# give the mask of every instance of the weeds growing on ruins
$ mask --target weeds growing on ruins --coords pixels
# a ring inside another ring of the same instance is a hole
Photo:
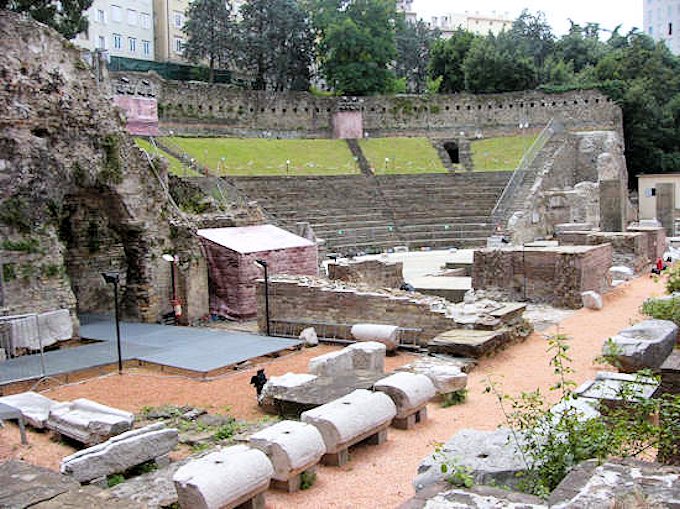
[[[518,398],[504,393],[496,381],[490,379],[486,391],[496,396],[527,468],[527,472],[518,483],[521,490],[539,496],[546,497],[579,462],[593,458],[603,461],[609,457],[626,458],[649,458],[656,450],[666,454],[673,454],[678,446],[673,444],[674,437],[680,434],[680,396],[665,395],[655,399],[644,399],[637,397],[632,387],[624,388],[620,396],[630,403],[618,408],[609,409],[601,408],[603,418],[588,419],[576,406],[568,404],[560,411],[550,411],[547,395],[538,390],[522,393]],[[550,390],[558,393],[562,401],[572,402],[576,399],[574,382],[569,379],[573,371],[570,366],[568,337],[557,334],[548,338],[548,350],[552,355],[550,362],[556,379]],[[640,372],[638,377],[650,377],[650,373]],[[449,465],[446,470],[456,469]]]

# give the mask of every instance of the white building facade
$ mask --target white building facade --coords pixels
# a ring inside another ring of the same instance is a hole
[[[74,43],[90,51],[99,50],[105,51],[111,56],[123,57],[144,60],[155,60],[154,36],[153,0],[94,0],[93,4],[86,12],[89,23],[88,30],[75,38]]]
[[[433,28],[438,28],[441,32],[442,38],[449,38],[457,29],[462,29],[476,34],[485,36],[489,33],[496,35],[511,28],[513,21],[507,14],[499,15],[494,12],[493,14],[467,13],[462,14],[450,13],[432,17],[429,25]]]
[[[644,32],[657,41],[664,41],[670,50],[675,54],[680,54],[680,0],[643,0],[643,20]]]

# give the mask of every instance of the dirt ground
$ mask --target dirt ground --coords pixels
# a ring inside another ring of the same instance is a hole
[[[505,393],[514,394],[539,388],[546,393],[553,380],[544,335],[559,332],[569,336],[574,381],[580,383],[593,377],[599,366],[593,364],[607,338],[640,319],[639,307],[646,298],[664,294],[663,283],[644,276],[617,288],[605,296],[605,307],[602,311],[579,310],[561,321],[558,326],[533,334],[523,343],[514,345],[488,359],[483,359],[469,377],[467,401],[461,405],[443,409],[435,401],[428,406],[428,420],[411,431],[390,429],[388,442],[378,447],[362,446],[351,449],[351,462],[342,468],[319,467],[316,484],[310,489],[292,495],[269,491],[267,498],[267,508],[393,508],[413,496],[412,479],[421,460],[433,451],[433,443],[445,441],[462,428],[490,430],[503,423],[503,417],[495,397],[484,391],[490,376],[499,383]],[[145,406],[157,406],[165,404],[190,405],[222,413],[226,410],[239,419],[256,420],[265,417],[256,404],[254,389],[248,383],[255,371],[254,367],[209,381],[200,381],[131,369],[122,375],[114,374],[46,391],[44,395],[57,400],[68,400],[83,397],[137,413]],[[29,446],[19,446],[18,427],[8,423],[0,431],[0,459],[21,458],[36,464],[57,469],[61,458],[74,451],[71,447],[51,440],[49,433],[29,432]],[[269,376],[292,372],[305,372],[310,358],[338,348],[329,346],[320,346],[270,360],[261,365]],[[401,353],[387,359],[386,370],[393,369],[412,360],[414,355]]]

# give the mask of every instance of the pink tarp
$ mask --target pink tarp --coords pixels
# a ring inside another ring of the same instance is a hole
[[[131,135],[152,136],[158,136],[158,121],[157,102],[155,98],[121,95],[114,95],[114,103],[124,111],[127,119],[126,129]]]

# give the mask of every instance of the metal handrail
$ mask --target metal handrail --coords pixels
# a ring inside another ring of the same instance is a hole
[[[515,192],[522,182],[538,155],[555,133],[563,131],[563,125],[553,117],[540,133],[534,142],[524,154],[496,203],[491,214],[495,225],[502,219],[508,208]]]

